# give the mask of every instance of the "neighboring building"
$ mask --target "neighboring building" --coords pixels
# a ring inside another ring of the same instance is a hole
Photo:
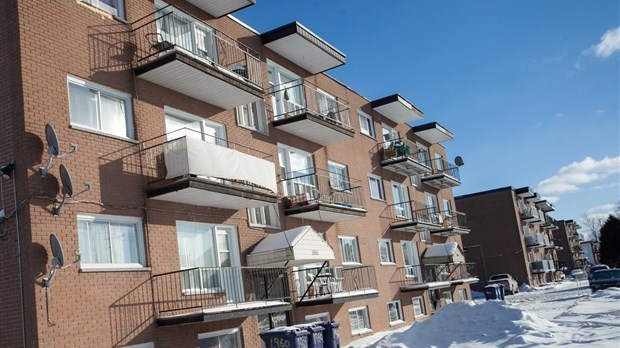
[[[597,241],[581,241],[580,245],[586,258],[590,265],[595,265],[600,263],[600,243]]]
[[[254,0],[177,0],[172,7],[158,0],[86,0],[78,1],[9,0],[0,2],[0,31],[5,48],[0,56],[2,136],[0,142],[0,164],[17,163],[14,171],[1,183],[4,218],[0,222],[0,259],[4,270],[0,285],[0,341],[3,347],[106,346],[200,346],[259,347],[259,333],[275,326],[331,319],[339,322],[342,343],[364,334],[424,319],[447,302],[470,299],[469,283],[477,282],[474,265],[465,263],[460,237],[469,233],[464,214],[456,211],[451,187],[460,185],[459,168],[448,162],[443,142],[454,138],[451,131],[436,123],[409,126],[422,118],[422,112],[398,94],[370,101],[322,72],[345,63],[345,55],[297,22],[260,34],[227,14],[253,4]],[[69,266],[80,251],[81,262],[56,272],[50,288],[44,288],[52,264]],[[64,260],[55,259],[49,241],[54,233],[64,246]],[[48,148],[57,135],[59,148]]]
[[[587,258],[581,246],[582,238],[578,230],[582,227],[573,220],[557,220],[556,223],[559,228],[553,232],[557,244],[563,246],[562,250],[558,252],[558,259],[563,271],[567,274],[569,274],[573,268],[585,268],[587,265]]]
[[[555,222],[548,214],[554,210],[552,204],[540,198],[538,194],[528,187],[518,188],[505,187],[496,189],[459,196],[455,198],[457,209],[467,214],[469,226],[472,232],[462,237],[468,259],[484,265],[485,277],[500,273],[510,273],[518,282],[535,286],[555,281],[558,267],[556,252],[560,247],[553,242],[551,231],[557,229]]]

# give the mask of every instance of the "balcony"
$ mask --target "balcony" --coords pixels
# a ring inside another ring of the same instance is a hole
[[[430,207],[430,208],[423,204],[415,201],[409,201],[388,205],[380,216],[388,219],[392,230],[414,233],[418,232],[433,231],[442,229],[443,218],[438,208]]]
[[[300,78],[300,80],[270,88],[267,95],[267,111],[272,121],[273,127],[302,138],[324,146],[351,139],[356,135],[349,116],[349,105],[346,101],[338,99],[323,92],[312,84]]]
[[[540,209],[542,211],[546,213],[549,212],[554,211],[554,209],[553,205],[549,202],[545,200],[543,200],[535,203],[536,207]]]
[[[454,138],[454,134],[449,130],[443,126],[436,122],[432,122],[425,124],[421,125],[412,127],[412,130],[415,134],[431,144],[435,144],[450,140]]]
[[[262,34],[261,36],[263,45],[283,57],[314,75],[339,66],[345,64],[346,55],[297,22],[293,22]]]
[[[400,139],[387,141],[377,145],[378,150],[382,155],[381,160],[381,164],[383,168],[404,176],[410,176],[419,174],[422,175],[430,174],[432,170],[430,161],[428,151],[423,149],[419,149],[411,142],[402,138]]]
[[[459,167],[440,158],[431,160],[432,166],[432,173],[421,177],[421,182],[438,189],[450,188],[458,186],[461,184],[460,178]]]
[[[290,310],[291,306],[287,272],[285,268],[237,267],[196,267],[155,275],[152,278],[154,308],[157,325],[162,326],[201,322],[211,322]]]
[[[271,155],[218,138],[188,129],[182,129],[169,134],[152,139],[141,144],[140,159],[143,172],[147,180],[147,198],[152,199],[194,205],[237,210],[277,203],[277,186],[273,159]],[[180,135],[178,139],[166,140]]]
[[[541,233],[534,233],[525,236],[525,241],[526,247],[531,248],[537,248],[544,247],[546,246],[545,242],[544,237]]]
[[[371,101],[371,107],[375,110],[394,122],[400,124],[411,122],[422,119],[422,111],[416,108],[414,105],[398,94],[394,94],[386,97]]]
[[[255,4],[255,0],[188,0],[188,2],[217,18],[221,17],[236,11]]]
[[[132,23],[132,32],[136,41],[137,61],[134,70],[135,76],[161,86],[224,109],[229,109],[261,99],[264,95],[260,57],[258,53],[220,32],[217,32],[199,20],[170,5],[159,9],[151,15]],[[157,19],[147,21],[153,17]]]
[[[347,266],[325,267],[309,268],[293,271],[296,280],[297,296],[296,303],[298,307],[328,304],[338,304],[365,299],[375,298],[378,297],[378,288],[374,266],[359,265],[361,266]]]
[[[531,272],[534,273],[542,273],[555,271],[555,266],[553,260],[540,260],[538,261],[534,261],[530,263]]]
[[[284,199],[285,215],[293,217],[333,223],[353,220],[366,216],[365,203],[361,184],[359,180],[341,176],[340,174],[313,168],[284,174],[281,181],[286,193]]]
[[[527,205],[523,205],[519,207],[520,212],[520,216],[522,221],[534,224],[541,224],[544,219],[545,218],[541,219],[540,215],[537,209],[534,207]]]
[[[474,283],[479,281],[477,275],[475,263],[464,263],[452,264],[449,263],[445,264],[430,264],[422,266],[419,265],[400,267],[397,271],[401,292],[417,291],[441,288],[458,285]],[[424,279],[421,278],[424,274]]]
[[[539,201],[540,201],[540,195],[532,190],[530,187],[523,187],[521,188],[515,189],[515,194],[519,197],[523,198],[526,202]]]

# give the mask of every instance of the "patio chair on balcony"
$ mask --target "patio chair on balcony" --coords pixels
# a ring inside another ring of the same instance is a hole
[[[169,50],[175,47],[176,45],[164,39],[161,33],[148,33],[144,35],[147,41],[148,41],[150,46],[149,53],[154,52],[153,54],[156,54],[165,51]]]

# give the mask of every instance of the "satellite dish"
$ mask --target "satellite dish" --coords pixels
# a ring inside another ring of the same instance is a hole
[[[60,147],[57,133],[52,125],[48,123],[45,127],[45,132],[47,144],[47,150],[49,157],[44,167],[42,167],[42,177],[45,177],[51,165],[53,158],[62,158],[73,153],[77,151],[77,145],[73,144],[69,145],[73,148],[70,152],[63,154],[60,153]]]
[[[53,279],[58,269],[65,269],[76,263],[80,261],[80,252],[75,252],[76,257],[77,257],[75,261],[67,265],[64,265],[64,252],[61,244],[59,238],[54,234],[50,234],[50,246],[52,253],[52,264],[50,274],[50,276],[46,278],[43,278],[44,282],[44,286],[46,289],[50,287]]]
[[[459,167],[463,165],[464,165],[464,164],[463,160],[461,156],[456,156],[454,160],[455,164]]]
[[[68,170],[65,166],[61,164],[59,168],[60,172],[60,176],[62,184],[63,185],[61,189],[62,199],[59,206],[52,208],[52,213],[54,216],[58,216],[62,207],[65,203],[67,197],[71,197],[76,196],[90,190],[92,184],[84,181],[84,185],[88,188],[74,195],[73,182],[70,174]]]

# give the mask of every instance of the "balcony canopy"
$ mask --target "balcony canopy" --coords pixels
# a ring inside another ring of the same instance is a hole
[[[375,110],[398,124],[415,121],[421,119],[423,114],[421,110],[417,109],[414,105],[398,94],[394,94],[389,96],[372,101],[370,106]]]
[[[291,267],[327,261],[335,259],[334,253],[332,249],[318,233],[311,226],[302,226],[285,231],[269,235],[256,245],[254,249],[247,257],[247,266]]]
[[[188,2],[217,18],[221,17],[236,11],[255,4],[255,0],[188,0]]]
[[[412,131],[417,135],[428,142],[434,144],[450,140],[454,138],[454,134],[449,130],[443,126],[436,122],[434,122],[412,127]]]
[[[456,242],[449,242],[451,243],[437,244],[430,246],[432,247],[427,248],[423,256],[424,264],[434,264],[457,263],[464,263],[465,261],[463,254]]]
[[[296,21],[285,25],[262,34],[261,36],[263,45],[313,74],[317,74],[336,67],[345,64],[345,54],[344,54]]]

